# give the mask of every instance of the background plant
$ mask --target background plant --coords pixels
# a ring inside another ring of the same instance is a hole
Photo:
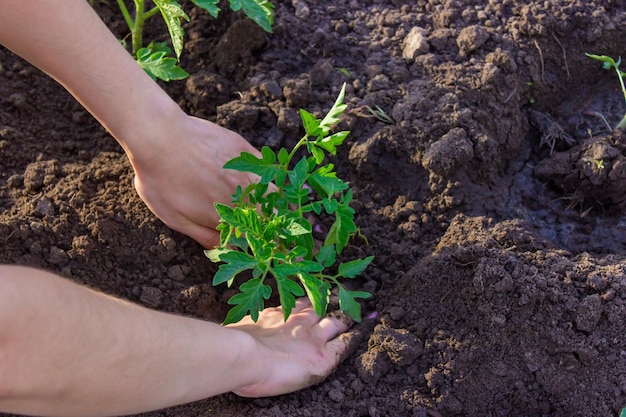
[[[182,21],[189,21],[189,17],[184,11],[179,0],[133,0],[134,8],[134,14],[131,13],[124,0],[116,0],[119,8],[130,31],[131,41],[131,53],[146,72],[154,79],[158,78],[166,81],[182,79],[187,77],[188,73],[178,66],[184,43],[184,31],[182,27]],[[228,0],[229,7],[236,12],[241,10],[251,19],[267,32],[271,32],[274,20],[273,5],[267,0]],[[146,21],[159,13],[167,26],[175,56],[171,56],[171,50],[167,44],[151,42],[144,47],[143,34]],[[218,4],[220,0],[190,0],[193,4],[208,12],[212,17],[217,18],[220,11]]]
[[[597,55],[586,53],[586,57],[587,56],[591,58],[602,62],[602,67],[607,70],[613,69],[616,73],[621,86],[622,94],[626,103],[626,89],[624,81],[624,77],[626,77],[626,72],[622,71],[619,67],[621,63],[621,57],[619,57],[617,61],[610,57],[605,55]],[[614,129],[626,130],[626,114],[624,114],[621,120]]]
[[[371,297],[367,292],[350,290],[342,284],[341,280],[355,278],[374,260],[372,256],[337,264],[337,258],[346,247],[350,238],[359,231],[354,222],[354,210],[349,206],[354,195],[348,184],[337,177],[332,163],[325,163],[327,154],[336,155],[336,149],[348,135],[348,130],[330,134],[331,127],[336,124],[346,107],[343,103],[345,83],[335,103],[322,120],[305,110],[299,110],[306,133],[289,153],[284,147],[276,153],[268,147],[262,147],[260,158],[248,153],[243,153],[225,164],[225,168],[257,174],[261,180],[244,188],[240,186],[232,196],[232,206],[217,203],[215,207],[221,218],[218,228],[220,232],[220,246],[205,252],[212,261],[222,263],[213,279],[214,286],[224,283],[231,287],[236,276],[245,271],[251,272],[251,278],[240,286],[240,291],[227,302],[233,306],[225,318],[225,324],[237,322],[249,313],[255,321],[273,292],[268,280],[274,278],[285,320],[289,317],[297,297],[308,296],[318,315],[322,316],[326,313],[332,286],[338,287],[340,309],[357,322],[361,317],[361,309],[357,299]],[[311,214],[329,216],[334,220],[322,243],[316,244],[313,234],[313,225],[307,217]],[[298,159],[301,149],[305,155]]]

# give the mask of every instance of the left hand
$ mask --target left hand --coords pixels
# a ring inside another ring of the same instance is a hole
[[[161,145],[147,156],[143,153],[135,160],[131,160],[135,173],[135,186],[138,193],[153,213],[159,217],[167,226],[192,238],[206,248],[211,248],[219,244],[219,234],[215,229],[220,218],[214,208],[213,202],[230,204],[232,195],[238,185],[245,186],[258,179],[252,174],[223,169],[224,164],[244,151],[256,155],[260,153],[242,137],[236,133],[203,119],[185,115],[181,123],[176,123],[158,133],[163,139],[152,141]]]

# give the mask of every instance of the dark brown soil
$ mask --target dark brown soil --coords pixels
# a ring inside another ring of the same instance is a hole
[[[626,225],[623,215],[626,185],[626,135],[606,129],[600,118],[587,116],[588,110],[601,111],[613,126],[626,111],[616,76],[585,56],[584,52],[617,56],[626,53],[626,3],[622,0],[493,1],[475,0],[336,0],[329,2],[277,0],[275,32],[269,36],[238,14],[225,13],[216,21],[192,8],[183,63],[191,78],[164,86],[186,111],[213,120],[246,136],[254,145],[291,146],[299,134],[298,108],[320,113],[330,107],[342,83],[347,81],[350,112],[341,122],[353,132],[333,162],[355,190],[356,220],[369,243],[357,239],[348,251],[376,255],[363,283],[376,296],[366,307],[380,316],[368,338],[322,385],[290,395],[256,400],[227,395],[152,413],[143,416],[359,417],[408,416],[616,416],[626,404]],[[3,242],[0,261],[43,267],[100,290],[158,309],[213,320],[223,319],[229,294],[209,284],[215,268],[195,242],[168,229],[148,211],[132,187],[132,171],[120,147],[62,88],[8,51],[0,49],[0,227]],[[98,11],[119,37],[126,35],[115,10],[102,3]],[[363,115],[363,105],[380,106],[394,121],[393,125]],[[166,30],[155,25],[150,36],[166,40]]]

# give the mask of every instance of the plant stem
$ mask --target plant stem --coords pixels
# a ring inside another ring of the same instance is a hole
[[[145,7],[144,0],[134,0],[136,13],[135,16],[135,22],[134,27],[131,31],[132,35],[132,53],[135,57],[137,52],[143,45],[143,30],[145,18]]]
[[[135,25],[133,20],[123,0],[117,0],[118,5],[131,33],[134,31],[134,27]]]
[[[626,100],[626,89],[623,78],[623,74],[622,71],[620,71],[618,66],[615,66],[615,69],[617,73],[619,81],[621,86],[622,92],[624,96],[625,102]]]
[[[308,139],[308,135],[303,136],[300,140],[294,147],[290,153],[287,160],[286,167],[288,169],[291,162],[296,153],[303,145],[307,143]]]

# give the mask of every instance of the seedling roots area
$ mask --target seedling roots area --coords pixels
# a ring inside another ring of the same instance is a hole
[[[230,394],[144,415],[148,417],[248,416],[252,417],[617,416],[626,403],[626,136],[613,128],[623,117],[626,108],[617,77],[584,53],[617,57],[626,55],[626,6],[623,0],[574,1],[390,0],[276,0],[273,34],[266,33],[243,15],[225,9],[218,20],[186,5],[191,18],[185,25],[185,46],[180,62],[191,77],[162,85],[186,111],[239,132],[257,147],[291,148],[302,135],[299,108],[322,116],[331,106],[345,81],[347,109],[336,129],[352,132],[331,160],[339,176],[353,187],[355,222],[366,239],[355,236],[342,254],[347,259],[375,257],[365,272],[351,284],[374,295],[363,303],[364,317],[354,351],[323,384],[279,398],[244,399]],[[88,113],[55,82],[6,50],[0,48],[0,261],[42,267],[99,290],[160,310],[216,321],[223,321],[237,287],[210,285],[217,268],[194,241],[167,228],[147,209],[133,189],[133,172],[120,147]],[[94,2],[98,12],[120,39],[128,32],[113,2]],[[167,29],[156,21],[147,28],[146,39],[168,40]],[[317,231],[330,227],[322,215],[311,220]]]

